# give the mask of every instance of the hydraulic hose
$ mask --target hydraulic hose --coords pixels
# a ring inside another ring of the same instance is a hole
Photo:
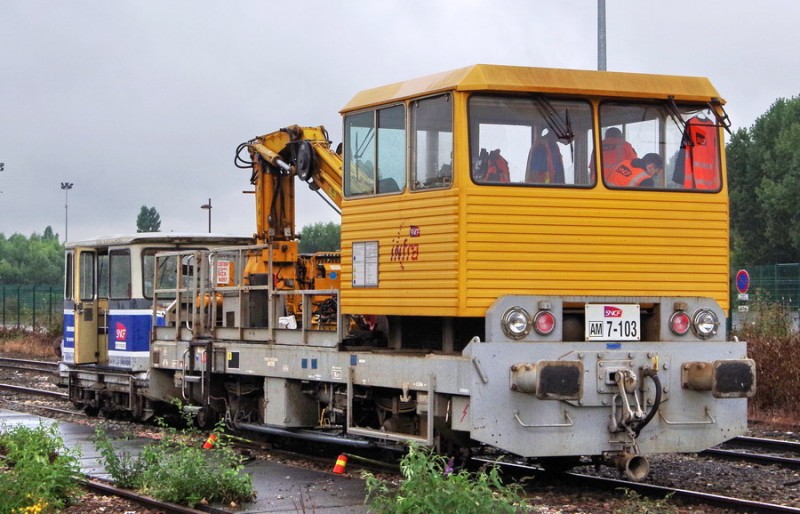
[[[658,411],[662,398],[661,383],[656,370],[651,368],[643,370],[642,375],[650,377],[654,383],[655,389],[655,399],[652,407],[645,418],[638,424],[634,430],[635,436],[638,437],[641,431],[653,418]]]

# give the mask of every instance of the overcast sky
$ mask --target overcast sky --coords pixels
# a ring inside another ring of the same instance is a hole
[[[136,219],[142,204],[158,209],[164,231],[207,231],[207,212],[199,207],[212,198],[212,231],[249,235],[255,230],[254,197],[241,192],[250,189],[249,173],[232,165],[237,144],[291,124],[327,126],[335,146],[341,139],[340,109],[358,90],[479,63],[587,69],[597,69],[597,0],[459,0],[221,1],[1,0],[0,5],[0,161],[6,164],[0,176],[0,233],[30,235],[51,226],[63,241],[65,229],[65,195],[60,182],[75,183],[69,194],[69,240],[136,231]],[[796,0],[754,1],[734,0],[606,0],[608,70],[708,76],[725,99],[734,128],[749,127],[779,98],[800,94],[800,2]],[[339,221],[323,201],[298,183],[298,227],[318,221]]]

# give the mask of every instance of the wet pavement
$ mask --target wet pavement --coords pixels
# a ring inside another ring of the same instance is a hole
[[[235,510],[216,505],[212,507],[242,514],[253,514],[266,513],[277,514],[300,513],[330,514],[349,513],[366,513],[364,481],[347,473],[340,475],[263,460],[255,460],[245,465],[245,472],[252,474],[254,488],[257,493],[256,501],[238,506]],[[59,421],[59,430],[67,448],[80,447],[82,471],[93,478],[107,479],[108,475],[102,465],[99,454],[91,439],[94,435],[94,427]],[[34,427],[42,423],[48,425],[58,421],[29,414],[0,409],[0,426],[24,425]],[[115,448],[135,454],[151,440],[145,439],[114,440]]]

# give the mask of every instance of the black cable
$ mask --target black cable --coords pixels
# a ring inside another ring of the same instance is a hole
[[[657,370],[651,368],[647,368],[642,373],[643,376],[649,376],[654,383],[655,389],[655,397],[653,406],[647,415],[637,426],[634,430],[636,438],[641,431],[653,418],[659,409],[662,397],[661,390],[661,384],[660,379],[657,374]]]

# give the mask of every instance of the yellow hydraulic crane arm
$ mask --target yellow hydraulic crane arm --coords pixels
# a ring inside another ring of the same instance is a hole
[[[294,183],[295,176],[308,183],[312,190],[322,190],[338,209],[342,200],[342,178],[343,162],[342,157],[330,148],[331,143],[324,127],[302,127],[294,125],[255,138],[241,147],[246,145],[250,156],[253,173],[251,181],[256,187],[257,238],[263,242],[270,240],[295,240]]]

